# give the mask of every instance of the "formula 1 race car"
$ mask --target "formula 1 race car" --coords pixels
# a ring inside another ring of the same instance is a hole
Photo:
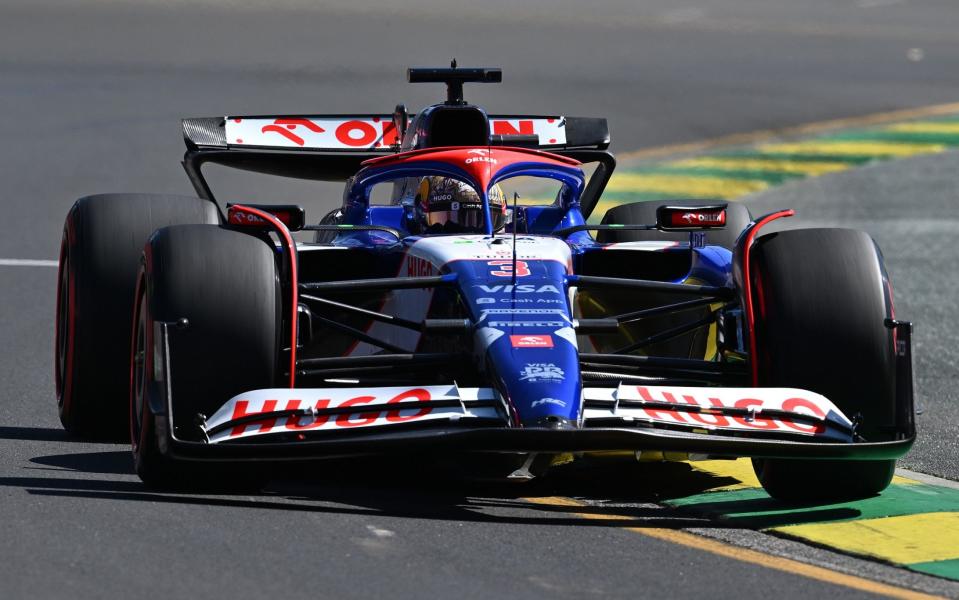
[[[183,164],[200,198],[114,193],[80,198],[67,215],[60,258],[56,330],[56,381],[61,420],[70,433],[115,437],[129,427],[137,473],[156,487],[200,486],[232,468],[231,478],[252,463],[414,453],[513,460],[503,477],[522,480],[538,476],[560,460],[614,451],[638,457],[751,457],[762,486],[774,497],[792,500],[835,500],[873,495],[884,489],[915,438],[909,324],[894,318],[892,292],[879,249],[866,233],[842,229],[802,229],[758,235],[766,223],[794,214],[788,209],[754,219],[743,204],[700,200],[638,202],[613,207],[597,223],[589,219],[615,167],[605,119],[552,116],[492,116],[463,100],[463,83],[500,81],[500,70],[454,68],[409,70],[410,82],[446,82],[449,98],[410,117],[401,104],[392,115],[198,118],[182,121],[187,150]],[[288,177],[346,182],[342,205],[311,225],[299,205],[218,205],[201,169],[207,163]]]

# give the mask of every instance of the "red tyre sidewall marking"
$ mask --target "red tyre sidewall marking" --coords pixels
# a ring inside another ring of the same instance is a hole
[[[58,267],[58,283],[63,273],[63,264],[65,258],[67,263],[66,273],[67,281],[67,315],[64,365],[62,371],[56,378],[57,391],[60,396],[61,411],[68,414],[72,405],[73,393],[73,383],[76,325],[76,279],[73,261],[69,260],[70,248],[74,245],[75,235],[75,229],[72,219],[68,217],[61,248],[60,263]],[[56,345],[57,363],[54,370],[59,371],[59,346],[61,333],[58,326]],[[64,309],[60,304],[60,295],[58,292],[57,309],[57,322],[59,326],[60,320],[60,311]]]
[[[55,342],[55,378],[56,394],[62,404],[64,389],[64,379],[63,372],[66,368],[66,363],[65,356],[61,357],[61,344],[62,340],[66,333],[61,326],[62,311],[66,309],[62,304],[62,288],[63,282],[64,260],[66,252],[66,230],[64,232],[60,250],[57,275],[57,294],[55,320],[56,325]],[[63,363],[61,366],[61,358]]]

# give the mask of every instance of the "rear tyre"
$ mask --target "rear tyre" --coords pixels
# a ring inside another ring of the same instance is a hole
[[[857,433],[868,442],[888,439],[895,423],[895,353],[892,331],[884,325],[885,319],[892,317],[891,294],[880,255],[873,241],[865,232],[841,229],[800,229],[761,236],[751,250],[759,380],[760,386],[793,387],[814,391],[833,401],[848,418],[861,420]],[[889,486],[895,467],[895,460],[870,461],[757,459],[753,461],[757,476],[769,495],[787,501],[839,501],[873,496]]]
[[[125,437],[127,417],[127,389],[133,296],[138,262],[144,243],[156,228],[174,224],[193,223],[218,223],[218,212],[214,203],[197,198],[146,194],[104,194],[81,198],[73,205],[66,218],[59,259],[56,327],[55,376],[59,415],[65,430],[76,435],[120,440]]]
[[[339,223],[342,218],[342,208],[338,207],[328,212],[319,222],[320,225],[334,225]],[[314,243],[323,244],[329,244],[337,237],[337,232],[333,231],[315,231]]]
[[[235,395],[245,391],[275,386],[279,371],[281,303],[274,252],[262,239],[218,227],[188,225],[161,229],[154,234],[146,246],[138,284],[130,382],[130,432],[137,475],[150,487],[185,491],[258,489],[265,481],[266,474],[255,465],[192,462],[174,459],[167,450],[173,432],[180,439],[198,441],[200,435],[194,420],[198,413],[209,415]],[[168,322],[169,364],[158,353],[152,336],[163,329],[154,324]],[[167,412],[163,379],[168,372],[173,402],[173,419]]]
[[[602,220],[601,224],[655,224],[657,220],[656,211],[661,206],[700,206],[717,203],[715,200],[671,200],[669,201],[645,201],[619,205],[608,210]],[[751,214],[744,204],[729,201],[726,212],[726,226],[722,229],[706,230],[706,244],[720,246],[732,251],[737,238],[752,220]],[[656,230],[642,231],[608,231],[597,231],[596,240],[602,243],[615,243],[639,241],[689,241],[689,232],[665,232]]]

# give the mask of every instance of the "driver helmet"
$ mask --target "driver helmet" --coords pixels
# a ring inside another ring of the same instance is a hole
[[[437,176],[432,176],[421,179],[415,198],[415,207],[421,224],[428,233],[481,233],[485,231],[483,203],[476,191],[466,183],[452,178]],[[502,190],[497,184],[490,188],[488,195],[494,231],[502,229],[506,222],[506,198]]]

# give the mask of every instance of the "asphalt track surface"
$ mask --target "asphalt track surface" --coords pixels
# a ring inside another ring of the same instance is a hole
[[[64,215],[76,196],[103,191],[191,192],[180,167],[179,117],[290,112],[384,112],[403,100],[413,109],[441,96],[437,86],[409,86],[402,81],[405,66],[441,64],[454,55],[464,64],[505,67],[503,85],[467,87],[467,97],[497,112],[547,112],[609,116],[616,150],[622,151],[959,99],[956,7],[949,1],[770,2],[729,0],[675,7],[675,3],[508,3],[500,0],[459,7],[423,0],[387,10],[361,0],[318,9],[311,3],[144,3],[5,0],[0,6],[0,259],[55,259]],[[126,447],[70,440],[61,432],[56,415],[51,368],[55,269],[0,264],[0,497],[5,531],[0,536],[0,597],[230,596],[411,597],[686,597],[867,595],[867,591],[775,570],[643,535],[622,527],[703,527],[720,538],[897,584],[957,596],[952,584],[675,515],[655,505],[659,488],[676,484],[681,467],[634,466],[622,471],[572,475],[527,488],[449,482],[432,474],[400,472],[377,484],[383,470],[335,467],[275,483],[261,496],[198,496],[149,493],[132,474]],[[943,200],[929,203],[905,162],[889,177],[902,193],[875,205],[853,185],[838,199],[813,203],[818,219],[873,229],[890,258],[894,278],[927,283],[950,277],[896,221],[906,216],[930,226],[953,206],[945,199],[952,154],[933,160]],[[927,413],[954,423],[955,353],[948,284],[913,294],[896,282],[906,315],[923,324],[922,347],[937,357],[917,358],[917,376]],[[336,189],[265,185],[245,177],[223,185],[231,197],[298,199],[315,218],[340,198]],[[955,427],[920,423],[931,435],[908,460],[913,469],[955,477]],[[588,506],[530,505],[523,496],[576,496]],[[922,229],[941,246],[955,230]],[[907,250],[908,262],[895,262],[893,248]],[[583,512],[631,519],[585,519]]]

